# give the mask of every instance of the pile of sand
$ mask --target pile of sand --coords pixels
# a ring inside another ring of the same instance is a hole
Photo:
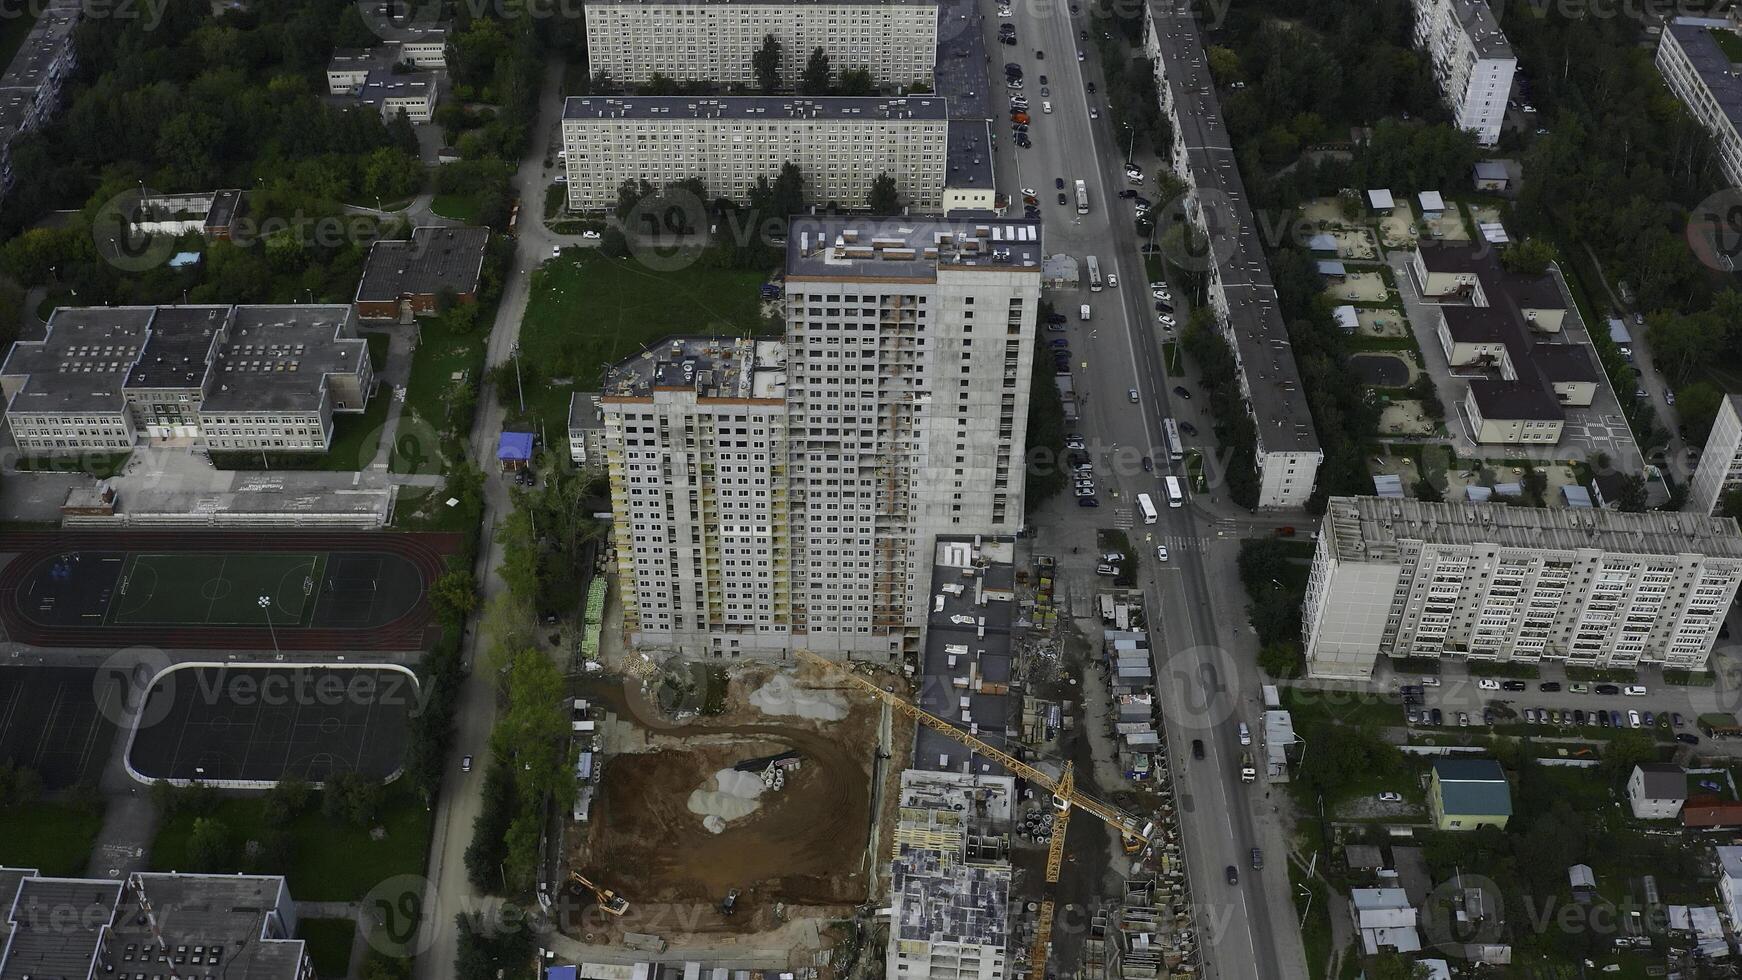
[[[813,720],[838,721],[848,716],[848,704],[838,691],[800,689],[787,674],[777,674],[749,696],[749,703],[765,714],[779,716],[795,716]]]
[[[715,834],[725,831],[727,822],[743,818],[756,811],[760,805],[759,798],[766,787],[758,776],[733,769],[721,769],[708,782],[715,788],[710,789],[705,786],[692,792],[686,805],[691,812],[702,815],[704,828]]]

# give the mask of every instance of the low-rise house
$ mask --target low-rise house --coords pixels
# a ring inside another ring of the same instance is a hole
[[[571,395],[568,429],[570,460],[578,466],[603,466],[605,461],[604,450],[604,414],[600,405],[600,392],[576,392]]]
[[[1683,827],[1703,829],[1742,827],[1742,801],[1729,800],[1710,795],[1690,796],[1684,803],[1681,813]]]
[[[409,323],[414,316],[436,314],[444,295],[458,303],[474,303],[478,294],[489,236],[488,228],[425,226],[415,229],[410,239],[373,242],[355,298],[357,313],[362,319],[394,319]]]
[[[402,110],[413,124],[432,121],[440,86],[440,70],[445,68],[445,48],[440,39],[433,41],[390,43],[362,49],[336,49],[326,71],[330,98],[344,102],[375,106],[385,120],[391,121]]]
[[[238,221],[245,209],[246,199],[240,189],[223,189],[209,192],[169,195],[152,195],[140,200],[131,219],[136,233],[178,235],[199,233],[212,240],[228,240],[232,238]]]
[[[1440,758],[1433,761],[1428,794],[1431,814],[1436,827],[1441,830],[1473,830],[1486,825],[1504,829],[1512,812],[1509,788],[1504,771],[1496,760],[1481,758]]]
[[[1650,763],[1635,766],[1626,785],[1626,793],[1633,816],[1639,819],[1673,819],[1679,815],[1687,798],[1687,780],[1685,772],[1680,766],[1661,763]]]
[[[1350,891],[1350,907],[1355,926],[1361,935],[1363,947],[1367,955],[1376,955],[1382,952],[1410,953],[1422,949],[1417,926],[1417,912],[1410,904],[1402,888],[1357,888]]]
[[[1477,190],[1505,193],[1509,188],[1510,176],[1505,165],[1498,160],[1479,161],[1474,165],[1472,175],[1474,185]]]

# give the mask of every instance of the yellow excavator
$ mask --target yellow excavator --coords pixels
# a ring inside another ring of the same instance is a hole
[[[914,705],[839,664],[804,649],[795,654],[802,661],[836,673],[866,693],[886,703],[918,723],[936,731],[999,763],[1013,774],[1052,793],[1055,816],[1046,867],[1046,888],[1037,918],[1035,935],[1030,957],[1029,976],[1032,980],[1044,980],[1055,908],[1052,895],[1060,877],[1066,833],[1072,808],[1085,810],[1120,832],[1126,853],[1140,853],[1149,842],[1149,830],[1134,817],[1075,789],[1072,763],[1067,763],[1057,779]]]
[[[625,898],[610,889],[599,886],[577,871],[571,871],[570,878],[579,888],[588,890],[593,894],[600,908],[611,915],[621,916],[628,910],[629,904]]]

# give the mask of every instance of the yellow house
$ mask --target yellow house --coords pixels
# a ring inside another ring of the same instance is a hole
[[[1512,812],[1509,788],[1504,771],[1496,760],[1484,758],[1447,757],[1434,760],[1430,779],[1429,796],[1430,811],[1436,827],[1441,830],[1473,830],[1484,826],[1505,827]]]

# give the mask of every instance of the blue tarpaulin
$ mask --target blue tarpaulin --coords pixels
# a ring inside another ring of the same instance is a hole
[[[504,464],[523,463],[530,461],[532,454],[534,437],[532,433],[526,433],[503,431],[500,436],[497,454],[498,461]]]

